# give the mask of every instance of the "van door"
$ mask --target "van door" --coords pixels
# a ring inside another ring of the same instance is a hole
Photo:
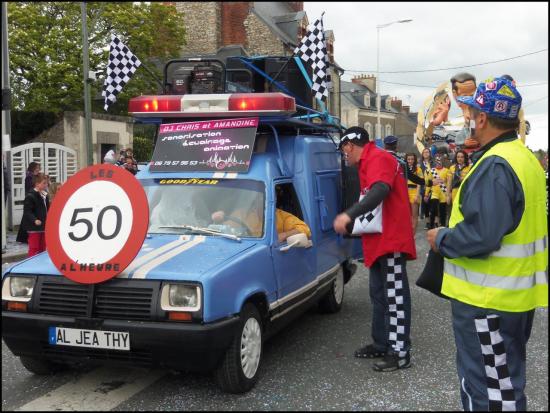
[[[311,282],[316,280],[316,248],[315,244],[309,248],[295,247],[283,252],[279,249],[288,243],[285,241],[279,243],[278,238],[275,207],[273,210],[272,252],[274,271],[276,275],[279,294],[278,299],[286,300],[283,307],[281,307],[281,311],[305,299],[315,292],[315,284]],[[311,228],[311,218],[303,216],[303,210],[299,195],[295,191],[293,184],[289,181],[276,181],[273,189],[275,192],[277,186],[279,190],[279,196],[274,192],[274,199],[277,199],[276,206],[286,212],[290,213],[304,222]],[[300,291],[297,295],[291,294]]]

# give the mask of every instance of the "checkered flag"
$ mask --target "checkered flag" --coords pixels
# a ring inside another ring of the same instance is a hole
[[[312,81],[312,88],[315,92],[315,97],[320,100],[326,101],[328,94],[328,90],[330,79],[328,72],[329,65],[323,27],[322,16],[309,26],[306,34],[294,51],[294,54],[298,56],[303,60],[310,63],[313,70]]]
[[[102,95],[105,99],[104,109],[107,111],[109,106],[116,101],[116,96],[121,92],[122,88],[126,85],[137,69],[141,65],[141,61],[124,45],[116,35],[111,35],[109,62],[107,68],[107,75],[104,84]]]

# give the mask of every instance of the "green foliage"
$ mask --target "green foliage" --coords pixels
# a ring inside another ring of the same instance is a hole
[[[10,69],[14,108],[29,110],[48,110],[56,112],[71,110],[83,110],[83,70],[80,2],[8,2]],[[174,5],[152,2],[88,2],[87,14],[89,41],[89,66],[91,71],[99,72],[103,75],[92,84],[91,91],[94,111],[103,111],[103,99],[101,95],[109,53],[110,36],[115,33],[145,65],[162,78],[162,71],[156,67],[162,67],[165,61],[177,57],[185,41],[185,31],[183,27],[183,15],[177,12]],[[159,85],[144,68],[139,68],[117,98],[117,103],[109,108],[109,113],[126,115],[128,98],[141,94],[157,93]]]
[[[152,140],[142,136],[134,136],[133,141],[133,148],[134,158],[139,162],[147,162],[151,160],[154,148]]]

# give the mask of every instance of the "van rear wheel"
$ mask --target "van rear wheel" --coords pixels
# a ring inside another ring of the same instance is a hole
[[[256,306],[248,302],[242,309],[240,317],[240,327],[215,374],[219,385],[223,391],[231,393],[243,393],[248,391],[254,386],[258,379],[258,373],[262,352],[262,327],[260,314]]]
[[[320,300],[319,305],[320,310],[325,313],[335,313],[341,310],[344,297],[344,277],[343,270],[340,268],[332,284],[330,289],[324,297]]]

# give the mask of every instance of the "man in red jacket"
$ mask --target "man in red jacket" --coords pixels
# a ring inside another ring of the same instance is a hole
[[[406,260],[416,258],[414,237],[410,223],[411,217],[406,181],[402,169],[397,161],[390,153],[376,147],[375,142],[370,142],[367,131],[359,127],[351,127],[346,130],[340,142],[340,147],[349,165],[358,165],[359,177],[363,198],[343,213],[338,215],[334,222],[334,230],[341,234],[350,233],[356,218],[372,212],[382,201],[382,231],[377,233],[363,233],[362,237],[364,260],[365,266],[370,267],[369,288],[373,309],[372,334],[373,342],[356,351],[354,356],[364,358],[384,357],[372,367],[376,371],[391,371],[410,367],[410,332],[411,310],[410,293],[406,271]]]

